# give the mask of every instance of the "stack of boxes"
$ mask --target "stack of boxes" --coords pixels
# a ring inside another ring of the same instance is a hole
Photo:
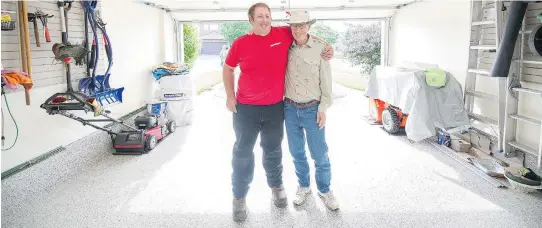
[[[464,140],[457,138],[453,137],[452,141],[451,139],[451,144],[450,146],[454,151],[459,152],[468,153],[470,148],[471,148],[471,144],[468,142]]]

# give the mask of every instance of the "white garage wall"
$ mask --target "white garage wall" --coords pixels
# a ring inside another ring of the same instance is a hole
[[[458,81],[464,84],[467,67],[468,56],[469,52],[469,21],[470,9],[468,1],[425,1],[420,3],[416,3],[400,9],[392,18],[390,34],[390,65],[399,65],[403,62],[424,62],[437,64],[443,69],[452,73]]]
[[[160,42],[164,45],[163,46],[162,50],[164,51],[164,61],[173,62],[176,60],[175,35],[174,28],[175,30],[175,24],[173,19],[169,13],[163,13],[162,19],[163,19],[162,28],[163,26],[163,42]]]
[[[404,61],[410,62],[417,61],[437,64],[442,68],[452,73],[459,82],[464,86],[465,78],[468,65],[469,44],[470,38],[469,32],[470,28],[470,1],[455,1],[449,0],[445,1],[429,0],[407,6],[399,10],[392,19],[390,35],[390,65],[399,65]],[[539,108],[542,101],[542,98],[536,96],[521,94],[518,114],[537,119],[542,119],[542,109]],[[517,130],[517,140],[522,143],[533,148],[538,148],[538,143],[540,139],[540,128],[519,122]],[[496,103],[477,98],[474,112],[498,120],[498,112]],[[526,64],[522,80],[531,82],[542,83],[542,72],[540,65],[534,65]],[[497,80],[479,75],[477,82],[477,90],[491,94],[497,94]],[[536,4],[530,4],[527,13],[527,21],[526,31],[541,23],[534,17],[542,12],[542,3]],[[495,39],[486,37],[495,35],[495,27],[485,26],[483,31],[485,36],[481,44],[494,44]],[[493,60],[486,55],[480,61],[479,68],[489,69]],[[542,89],[540,85],[529,83],[522,83],[525,88]],[[488,20],[495,16],[488,14],[483,17]],[[486,5],[486,12],[493,12]],[[542,61],[538,56],[535,60]],[[528,48],[524,47],[529,54]],[[533,59],[532,55],[527,57]],[[493,58],[495,54],[490,54]],[[495,5],[489,4],[490,7]]]
[[[116,0],[114,1],[100,1],[103,19],[107,24],[107,30],[113,50],[113,63],[111,81],[111,87],[125,87],[124,98],[124,103],[113,107],[111,110],[114,116],[122,116],[143,106],[145,102],[151,95],[152,78],[151,73],[153,66],[163,61],[174,61],[173,42],[172,20],[164,11],[152,8],[126,0]],[[65,84],[38,87],[31,90],[32,105],[26,106],[24,99],[24,92],[16,92],[7,94],[8,103],[19,127],[19,138],[17,144],[10,150],[1,152],[1,171],[5,171],[39,156],[59,146],[67,145],[95,131],[94,129],[62,116],[51,116],[38,106],[47,98],[57,92],[62,92],[66,90]],[[2,99],[2,110],[4,110],[4,123],[5,147],[10,146],[15,136],[15,127],[8,115],[4,101]],[[83,20],[82,14],[80,19],[69,17],[74,20]],[[36,1],[28,1],[30,7]],[[60,74],[55,71],[48,74]],[[29,38],[34,39],[32,32]],[[33,60],[33,68],[37,67]],[[81,4],[76,1],[74,5]],[[59,13],[55,12],[55,17]]]

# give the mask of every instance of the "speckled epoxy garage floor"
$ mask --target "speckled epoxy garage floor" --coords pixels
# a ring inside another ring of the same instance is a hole
[[[106,134],[97,133],[69,145],[66,150],[22,172],[2,181],[2,227],[239,227],[458,227],[542,227],[542,193],[528,195],[509,189],[495,188],[445,154],[426,143],[411,144],[403,138],[390,136],[363,121],[360,113],[366,108],[360,92],[343,90],[347,96],[336,100],[333,108],[329,112],[327,134],[333,173],[332,186],[341,204],[340,212],[328,212],[315,194],[304,207],[296,208],[291,203],[287,209],[278,209],[273,206],[261,163],[261,149],[256,147],[256,163],[255,178],[248,197],[249,217],[244,224],[235,224],[231,218],[230,162],[233,139],[231,116],[225,109],[223,100],[212,91],[198,97],[193,125],[181,128],[149,154],[141,156],[113,156]],[[290,198],[295,194],[296,181],[292,161],[284,141],[284,181]]]

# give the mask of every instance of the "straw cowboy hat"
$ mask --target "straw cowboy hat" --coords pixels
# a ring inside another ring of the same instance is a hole
[[[290,17],[289,18],[288,24],[307,24],[311,25],[315,23],[316,21],[316,19],[311,19],[308,11],[304,10],[300,10],[296,11],[293,11],[289,13]]]

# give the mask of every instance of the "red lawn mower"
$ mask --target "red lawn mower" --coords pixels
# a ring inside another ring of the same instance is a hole
[[[174,132],[176,128],[176,122],[173,120],[168,120],[166,113],[167,102],[160,102],[162,103],[150,104],[147,105],[148,112],[145,115],[136,117],[133,123],[139,131],[122,131],[117,134],[114,139],[114,147],[116,151],[114,154],[140,154],[147,153],[156,147],[157,144],[168,135]]]

